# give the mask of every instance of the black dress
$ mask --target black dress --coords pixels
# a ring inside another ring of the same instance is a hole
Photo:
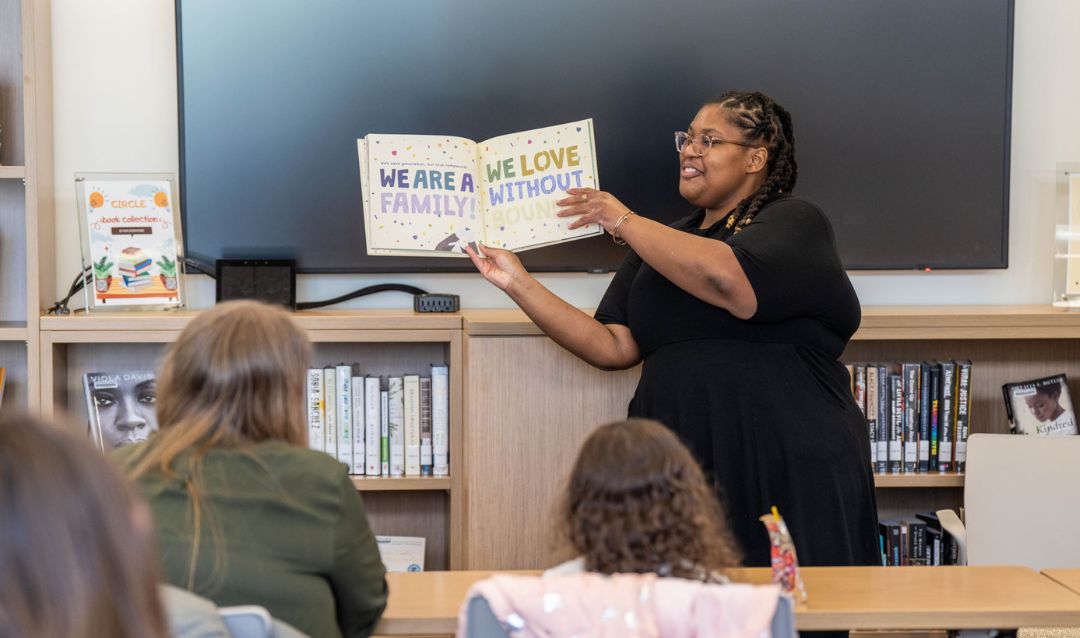
[[[812,204],[789,196],[776,196],[759,211],[752,222],[736,235],[725,227],[726,219],[702,230],[703,210],[672,225],[678,229],[729,243],[757,296],[758,308],[752,319],[742,320],[683,291],[631,252],[615,275],[595,315],[601,323],[628,325],[643,355],[642,374],[628,414],[655,419],[673,429],[689,447],[713,481],[748,565],[768,565],[768,536],[758,517],[777,505],[791,530],[802,565],[880,565],[876,508],[867,425],[851,395],[847,372],[838,359],[862,318],[858,299],[837,255],[831,226],[822,212]]]

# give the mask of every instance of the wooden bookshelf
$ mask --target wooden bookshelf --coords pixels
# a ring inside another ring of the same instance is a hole
[[[457,313],[417,313],[407,310],[393,309],[381,310],[376,309],[360,312],[315,310],[295,312],[292,316],[299,326],[308,331],[319,331],[328,335],[336,331],[367,331],[372,335],[379,331],[386,331],[398,336],[400,331],[417,330],[460,330],[462,325],[461,315]],[[190,310],[156,312],[96,312],[88,313],[81,311],[65,316],[41,315],[40,326],[42,331],[57,331],[114,333],[134,331],[175,331],[178,335],[199,312]]]
[[[466,505],[470,529],[466,551],[469,568],[538,568],[552,563],[549,548],[551,507],[581,441],[595,425],[625,418],[627,406],[636,386],[638,371],[604,372],[592,369],[553,343],[518,309],[463,310],[462,314],[467,363],[465,389],[466,451],[472,455],[466,478]],[[1080,313],[1043,306],[921,307],[863,307],[862,323],[841,359],[849,363],[967,359],[973,361],[971,432],[1008,432],[1001,390],[1002,383],[1063,372],[1080,381]],[[956,473],[875,474],[876,494],[880,518],[905,518],[920,512],[959,508],[963,503],[964,475]],[[514,402],[500,404],[493,396],[495,388]],[[529,502],[532,512],[517,509],[521,502]],[[1074,386],[1073,397],[1080,397],[1080,386]],[[527,361],[528,374],[518,372]]]
[[[352,481],[357,490],[361,492],[396,491],[450,491],[452,487],[451,477],[399,477],[395,478],[385,477],[375,477],[351,476]]]
[[[951,488],[964,486],[964,473],[943,473],[931,472],[929,473],[878,473],[874,473],[875,486],[880,489],[885,488]]]
[[[860,329],[852,336],[853,341],[1002,340],[1061,339],[1080,339],[1080,311],[1071,311],[1050,306],[1018,305],[1014,306],[920,306],[900,307],[872,306],[863,308]],[[463,310],[464,328],[468,336],[517,336],[542,335],[541,331],[520,310],[514,309]],[[594,309],[582,309],[591,316]]]
[[[0,86],[0,263],[0,365],[6,369],[6,386],[3,406],[36,410],[39,405],[39,336],[37,317],[44,299],[54,299],[53,172],[51,44],[51,3],[47,0],[0,0]]]
[[[28,337],[27,327],[25,322],[11,321],[0,321],[0,341],[26,341]]]
[[[365,493],[365,505],[376,534],[427,537],[426,558],[429,569],[461,569],[465,534],[462,479],[464,462],[462,407],[463,349],[460,317],[451,315],[418,315],[406,310],[357,313],[299,312],[292,315],[314,344],[312,366],[333,365],[342,362],[361,362],[364,373],[385,376],[426,371],[432,363],[449,365],[451,477],[370,478],[359,476],[351,478],[357,490]],[[134,370],[155,368],[167,344],[175,340],[198,312],[178,312],[77,314],[63,317],[41,316],[41,410],[45,415],[62,417],[74,424],[85,424],[87,417],[81,375],[95,370]]]

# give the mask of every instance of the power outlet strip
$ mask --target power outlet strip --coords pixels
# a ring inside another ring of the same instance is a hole
[[[456,312],[460,309],[459,302],[459,296],[450,294],[423,294],[414,296],[414,311],[420,313],[447,313]]]

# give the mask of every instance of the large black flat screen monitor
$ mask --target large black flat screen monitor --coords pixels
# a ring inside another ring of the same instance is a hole
[[[818,203],[831,219],[848,268],[1003,268],[1007,262],[1012,3],[1004,0],[668,0],[547,0],[532,2],[492,0],[331,0],[267,2],[263,0],[177,0],[180,75],[181,181],[187,248],[195,258],[292,258],[304,272],[385,272],[470,270],[467,260],[373,257],[365,255],[355,139],[370,133],[450,134],[477,139],[591,117],[595,122],[600,184],[641,214],[670,222],[691,211],[679,194],[672,132],[686,127],[701,103],[728,89],[764,90],[793,113],[800,178],[794,193]],[[605,236],[522,253],[529,268],[550,271],[605,271],[617,266],[624,252]]]

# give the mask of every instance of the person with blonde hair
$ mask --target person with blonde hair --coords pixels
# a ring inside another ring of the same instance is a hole
[[[167,634],[165,617],[158,594],[156,562],[150,521],[144,505],[136,501],[127,485],[101,454],[75,433],[23,416],[10,416],[0,419],[0,638],[164,638]]]
[[[196,317],[168,349],[159,373],[157,410],[160,429],[148,441],[125,448],[117,453],[147,500],[155,520],[166,580],[223,605],[255,604],[265,607],[271,615],[314,637],[369,636],[387,603],[385,570],[361,500],[341,463],[322,453],[308,449],[304,399],[304,380],[311,357],[311,344],[285,311],[256,301],[222,303]]]

